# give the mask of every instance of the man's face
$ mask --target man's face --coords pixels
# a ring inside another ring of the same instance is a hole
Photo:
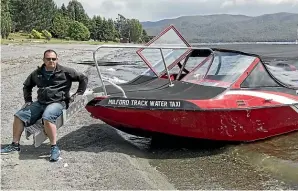
[[[54,69],[56,66],[58,59],[55,53],[53,52],[48,52],[45,54],[45,58],[44,56],[43,60],[45,64],[47,69]]]

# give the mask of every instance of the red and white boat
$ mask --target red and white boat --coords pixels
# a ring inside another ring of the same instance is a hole
[[[94,89],[94,99],[89,102],[86,107],[93,117],[101,120],[115,128],[128,133],[143,136],[150,136],[156,134],[164,134],[203,139],[235,141],[252,141],[266,138],[298,130],[298,71],[294,69],[288,70],[278,66],[263,62],[260,56],[233,50],[191,47],[172,25],[145,46],[123,46],[101,45],[94,53],[94,59],[97,64],[96,53],[100,48],[138,48],[137,53],[148,66],[148,70],[127,83],[119,84],[105,85],[98,65],[96,65],[102,86]]]

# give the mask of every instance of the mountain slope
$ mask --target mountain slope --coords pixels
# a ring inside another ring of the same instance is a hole
[[[147,31],[148,35],[157,35],[162,30],[171,24],[175,26],[189,42],[241,42],[264,41],[295,41],[297,37],[298,14],[288,13],[277,13],[275,14],[268,14],[256,17],[252,17],[241,15],[231,15],[225,14],[201,16],[186,16],[173,19],[167,19],[155,22],[142,22],[143,28]]]

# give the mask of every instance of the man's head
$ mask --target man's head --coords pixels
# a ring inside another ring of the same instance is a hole
[[[44,53],[44,57],[43,60],[45,64],[47,70],[54,70],[56,67],[58,60],[57,54],[54,50],[48,49],[50,50],[46,50]]]

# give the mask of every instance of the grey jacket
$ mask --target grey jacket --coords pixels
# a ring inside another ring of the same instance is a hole
[[[79,82],[79,86],[76,93],[79,94],[83,94],[87,88],[88,78],[82,73],[76,71],[76,70],[57,64],[56,68],[53,74],[48,81],[43,74],[42,69],[45,65],[44,63],[43,65],[32,72],[27,78],[23,84],[24,85],[23,89],[24,97],[25,102],[32,102],[32,90],[36,85],[38,89],[37,93],[37,97],[38,101],[42,104],[47,104],[64,101],[68,103],[70,98],[70,94],[69,92],[71,88],[73,82]]]

